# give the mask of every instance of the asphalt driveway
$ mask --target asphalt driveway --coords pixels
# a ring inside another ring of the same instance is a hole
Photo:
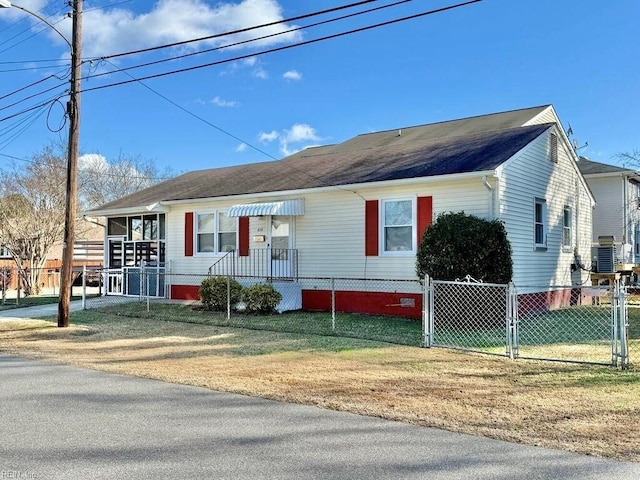
[[[477,479],[640,479],[640,465],[509,443],[301,405],[283,403],[190,387],[4,356],[0,356],[0,478],[53,479],[125,478],[131,479],[188,478],[219,479],[377,479],[382,478]]]

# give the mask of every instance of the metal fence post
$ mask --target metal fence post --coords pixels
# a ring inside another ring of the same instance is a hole
[[[82,306],[82,310],[86,310],[86,276],[87,272],[86,265],[83,265],[82,276]]]
[[[6,301],[6,297],[7,281],[6,269],[4,267],[2,270],[2,305],[5,305]]]
[[[506,353],[512,360],[518,357],[519,340],[518,323],[518,296],[514,283],[510,282],[507,286],[507,298],[506,307],[507,305],[506,320],[507,349]]]
[[[627,314],[627,286],[620,283],[618,284],[619,294],[619,313],[618,317],[619,325],[618,330],[620,334],[620,354],[621,368],[624,369],[629,366],[628,345],[628,328],[629,326]]]
[[[151,312],[150,311],[150,277],[149,272],[147,267],[143,267],[143,268],[145,272],[146,286],[146,303],[147,313]]]
[[[227,321],[230,321],[231,311],[231,299],[230,294],[231,296],[230,281],[231,277],[227,275]]]
[[[335,291],[335,279],[333,276],[331,279],[331,301],[332,323],[332,330],[334,330],[335,332],[336,326],[336,312]]]
[[[426,348],[429,346],[428,341],[428,331],[429,333],[428,318],[429,312],[430,310],[428,302],[428,292],[429,276],[425,275],[423,280],[422,289],[423,302],[422,317],[423,346]]]

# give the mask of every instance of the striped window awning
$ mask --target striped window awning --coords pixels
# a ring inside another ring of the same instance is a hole
[[[232,217],[251,217],[271,215],[279,215],[283,216],[290,215],[304,215],[304,199],[293,199],[281,201],[233,205],[228,211],[227,216]]]

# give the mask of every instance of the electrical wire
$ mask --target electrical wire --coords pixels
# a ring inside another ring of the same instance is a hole
[[[141,85],[161,98],[189,115],[206,124],[226,135],[246,145],[256,151],[272,159],[277,160],[277,158],[246,141],[212,123],[180,105],[138,79],[137,79],[128,73],[123,71],[125,75],[129,76],[132,80],[137,82]],[[107,60],[104,61],[113,65],[113,64]]]
[[[378,23],[306,41],[296,43],[239,56],[232,58],[160,73],[129,80],[118,82],[82,89],[80,93],[98,90],[132,83],[143,80],[148,80],[210,67],[245,59],[252,57],[278,52],[298,47],[316,43],[382,27],[435,14],[481,2],[482,0],[469,0],[469,1],[456,4],[412,15]],[[110,72],[115,73],[120,70]]]
[[[414,0],[401,0],[393,3],[334,18],[314,23],[267,35],[207,49],[175,56],[132,66],[120,68],[112,64],[116,68],[115,72],[123,72],[130,70],[149,66],[181,59],[234,47],[290,33],[297,31],[310,29],[310,28],[331,23],[388,8],[413,1]],[[111,74],[115,71],[108,71],[86,77],[83,79],[94,78]],[[106,60],[106,58],[102,58],[99,60]]]
[[[101,59],[106,60],[131,55],[164,49],[217,38],[233,35],[271,26],[303,19],[334,12],[366,4],[375,2],[380,0],[363,0],[358,2],[328,9],[298,16],[244,28],[228,32],[211,35],[183,41],[175,42],[158,46],[124,52],[95,58],[94,60]]]

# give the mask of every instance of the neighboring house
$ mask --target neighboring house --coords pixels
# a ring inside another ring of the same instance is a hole
[[[78,277],[84,266],[91,268],[102,267],[104,258],[104,228],[100,223],[82,218],[77,218],[74,247],[73,270],[74,280]],[[60,272],[62,261],[62,243],[53,246],[48,253],[44,266],[41,271],[39,280],[40,286],[46,293],[57,292],[60,285]],[[16,270],[16,263],[6,247],[0,245],[0,270]],[[13,271],[6,283],[6,289],[16,289],[18,285],[17,274]],[[4,285],[0,277],[0,288]],[[28,263],[24,262],[25,268]]]
[[[619,263],[640,263],[640,173],[630,169],[592,161],[581,156],[578,165],[590,188],[597,202],[593,215],[593,234],[592,241],[594,246],[599,244],[600,237],[613,237]],[[629,254],[623,257],[624,249],[623,244],[630,245]]]
[[[591,216],[594,200],[576,164],[577,160],[553,108],[549,105],[361,135],[338,144],[309,148],[281,160],[191,172],[97,208],[87,214],[107,217],[106,264],[122,281],[112,278],[108,285],[126,294],[138,294],[140,286],[134,277],[143,265],[153,274],[150,293],[173,298],[198,298],[199,274],[250,275],[277,280],[284,279],[299,286],[302,308],[326,308],[331,296],[310,277],[415,280],[416,252],[423,232],[437,215],[454,210],[504,222],[513,251],[514,282],[547,291],[548,286],[583,282],[589,273],[573,269],[576,254],[588,259],[591,243]],[[406,304],[414,317],[420,315],[421,297],[417,295],[414,302],[404,302],[404,293],[378,291],[380,299],[374,313],[396,313]],[[338,292],[336,301],[356,298],[360,287],[353,287],[354,292]],[[168,267],[176,276],[164,276]]]

